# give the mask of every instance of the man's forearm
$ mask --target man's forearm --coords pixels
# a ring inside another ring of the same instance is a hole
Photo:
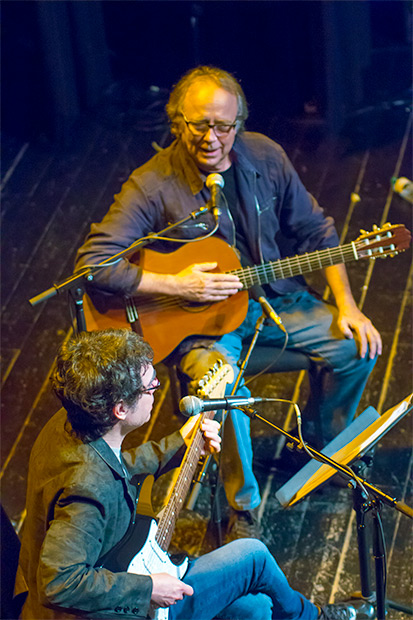
[[[339,264],[327,267],[326,267],[324,271],[326,279],[335,299],[337,306],[340,308],[348,306],[357,306],[352,293],[346,269],[344,264]]]
[[[157,273],[143,270],[137,291],[139,293],[144,293],[148,294],[157,293],[173,295],[178,294],[176,283],[176,279],[173,274]]]

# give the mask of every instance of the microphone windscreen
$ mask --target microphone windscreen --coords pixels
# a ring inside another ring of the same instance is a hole
[[[214,185],[218,185],[221,189],[224,187],[225,183],[224,179],[221,175],[217,173],[213,173],[213,174],[208,175],[206,179],[206,185],[210,190]]]
[[[180,400],[179,405],[179,409],[182,414],[189,417],[193,415],[197,415],[201,410],[199,406],[199,399],[194,396],[185,396]]]
[[[249,288],[249,292],[250,298],[251,298],[258,302],[260,297],[265,297],[265,292],[261,285],[257,284],[256,284]]]

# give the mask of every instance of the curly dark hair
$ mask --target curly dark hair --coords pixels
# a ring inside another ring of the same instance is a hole
[[[248,116],[248,107],[245,95],[240,84],[232,74],[219,68],[211,66],[199,66],[190,70],[182,76],[172,90],[166,107],[166,111],[171,124],[171,132],[178,137],[181,132],[182,116],[182,108],[184,99],[189,88],[197,81],[201,80],[214,82],[219,87],[236,96],[238,101],[237,126],[238,131],[243,130],[245,122]]]
[[[68,419],[76,436],[87,442],[97,439],[117,423],[117,419],[113,413],[113,407],[122,400],[130,407],[142,393],[142,381],[141,376],[153,359],[153,350],[140,336],[128,329],[107,329],[102,331],[83,332],[69,340],[60,347],[52,380],[53,389],[67,411]]]

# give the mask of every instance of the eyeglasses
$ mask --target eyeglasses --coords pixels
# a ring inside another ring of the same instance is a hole
[[[202,121],[196,122],[188,121],[183,113],[181,113],[187,126],[192,135],[201,137],[207,133],[209,129],[213,129],[216,136],[218,137],[222,137],[228,134],[232,129],[236,127],[237,121],[233,123],[221,123],[211,124],[206,121]]]
[[[141,393],[144,394],[149,394],[154,392],[158,389],[160,388],[161,384],[158,378],[157,377],[153,377],[155,378],[152,381],[153,385],[147,386],[149,387],[142,388]]]

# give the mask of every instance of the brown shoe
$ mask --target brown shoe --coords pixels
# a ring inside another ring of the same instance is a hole
[[[251,510],[240,511],[230,508],[230,514],[225,541],[227,543],[240,538],[253,538],[260,539],[261,535],[261,530],[258,518],[258,507]]]

